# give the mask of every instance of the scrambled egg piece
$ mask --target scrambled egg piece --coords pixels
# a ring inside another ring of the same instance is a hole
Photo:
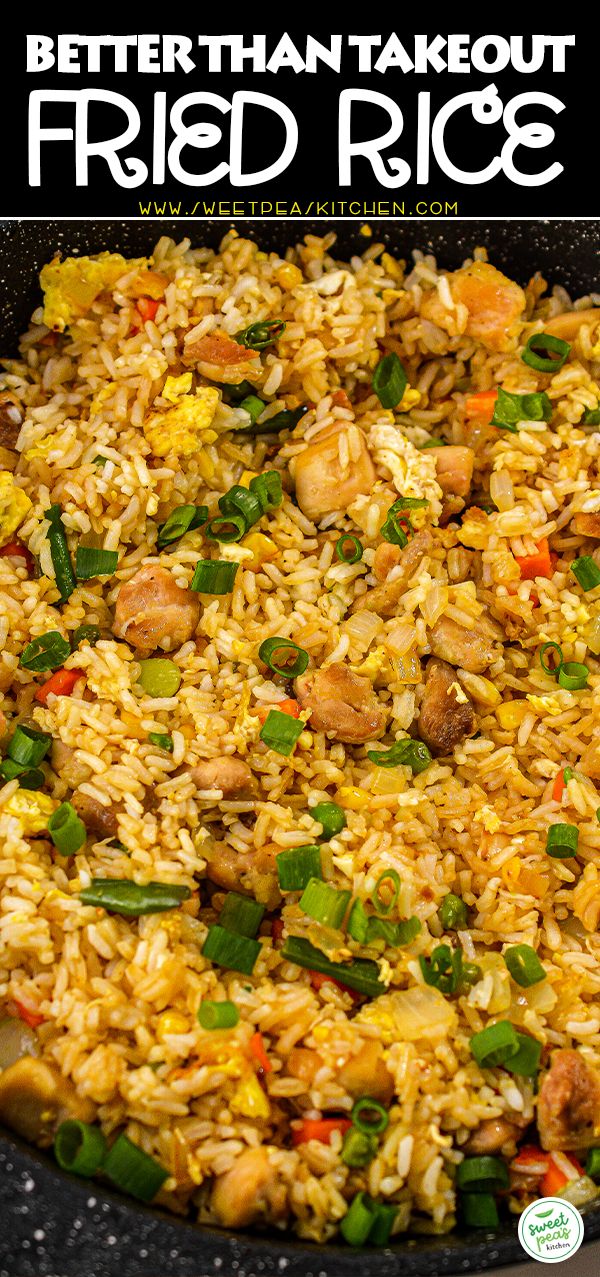
[[[153,412],[146,419],[143,426],[144,434],[155,456],[163,457],[174,451],[179,457],[189,457],[197,453],[201,444],[212,442],[217,436],[215,432],[208,429],[212,423],[219,401],[218,391],[213,387],[201,387],[195,395],[185,395],[177,401],[174,407],[165,412]]]
[[[488,805],[483,805],[475,814],[473,818],[475,823],[482,823],[484,828],[488,833],[493,834],[497,832],[501,827],[501,821],[496,812]]]
[[[527,694],[526,698],[540,715],[548,714],[552,716],[556,716],[562,713],[564,707],[561,706],[557,698],[551,695],[546,695],[540,696],[533,694]]]
[[[162,392],[162,397],[166,399],[173,404],[177,403],[191,391],[193,376],[191,372],[187,372],[178,377],[167,376]]]
[[[58,257],[44,266],[40,274],[40,282],[44,295],[44,307],[43,322],[51,329],[61,332],[76,320],[84,316],[100,293],[113,288],[119,278],[129,269],[146,265],[147,258],[126,260],[121,254],[103,252],[94,257],[84,256],[78,258],[68,257],[62,262]]]
[[[12,474],[8,471],[0,471],[0,546],[9,543],[13,535],[23,522],[32,506],[32,502],[25,492],[16,484]]]
[[[239,1083],[230,1102],[230,1108],[248,1118],[261,1119],[268,1119],[271,1111],[269,1101],[261,1087],[256,1075],[252,1072]]]
[[[410,510],[411,523],[418,529],[427,521],[438,522],[442,507],[442,490],[436,478],[436,461],[427,451],[421,452],[410,443],[399,430],[393,420],[382,418],[372,424],[368,432],[368,442],[369,450],[378,467],[383,467],[391,473],[395,488],[403,497],[424,498],[429,501],[429,508]]]
[[[19,819],[24,835],[33,835],[47,830],[48,819],[59,806],[58,801],[45,794],[20,789],[6,803],[3,808],[4,812]]]

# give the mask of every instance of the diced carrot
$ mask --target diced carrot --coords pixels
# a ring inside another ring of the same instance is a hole
[[[5,545],[0,548],[0,557],[9,557],[22,558],[25,562],[28,572],[32,574],[34,567],[34,559],[28,548],[19,541],[15,540]]]
[[[317,991],[321,988],[324,983],[328,982],[333,984],[341,990],[349,994],[353,1002],[357,1002],[361,1000],[361,994],[345,985],[336,979],[324,973],[309,970],[310,980],[312,987]]]
[[[281,918],[277,918],[272,922],[271,931],[272,939],[274,944],[277,945],[281,942],[283,936],[284,926],[283,920]]]
[[[533,1166],[542,1166],[546,1171],[548,1164],[549,1154],[537,1146],[531,1145],[523,1145],[516,1156],[511,1163],[511,1167],[516,1170],[522,1171],[526,1171]]]
[[[560,1155],[573,1167],[573,1175],[567,1175],[562,1168],[557,1165],[551,1153],[549,1157],[547,1170],[541,1182],[540,1189],[542,1196],[555,1196],[572,1179],[576,1179],[583,1175],[583,1168],[580,1164],[570,1153],[567,1157],[564,1153]]]
[[[301,1126],[293,1129],[292,1134],[292,1142],[295,1147],[315,1139],[324,1144],[330,1143],[331,1134],[338,1129],[343,1135],[352,1127],[351,1119],[340,1117],[339,1118],[303,1119]]]
[[[256,1032],[250,1040],[249,1048],[252,1055],[258,1064],[260,1069],[265,1073],[272,1071],[272,1066],[265,1049],[261,1032]]]
[[[36,1028],[45,1021],[44,1016],[34,1012],[28,1008],[25,1004],[15,1000],[15,1005],[17,1009],[19,1017],[31,1028]]]
[[[341,407],[345,409],[351,409],[352,405],[346,391],[340,388],[332,394],[332,401],[333,405]]]
[[[150,297],[142,296],[136,301],[136,308],[143,322],[154,321],[158,309],[161,302]]]
[[[50,694],[67,696],[71,694],[77,681],[82,675],[81,669],[68,669],[60,668],[55,671],[50,678],[36,691],[34,699],[42,704],[46,705]]]
[[[537,554],[525,556],[514,556],[519,566],[522,580],[532,580],[538,577],[550,578],[553,574],[553,566],[547,538],[543,538],[537,545]]]
[[[476,418],[486,423],[490,423],[494,413],[497,397],[497,389],[474,393],[468,396],[465,402],[465,412],[468,417],[472,418]]]
[[[53,347],[57,345],[58,339],[58,333],[54,332],[49,332],[41,338],[39,344],[45,347]]]
[[[274,709],[280,712],[285,713],[292,717],[297,719],[299,717],[300,707],[296,700],[289,698],[275,704],[260,706],[257,710],[257,715],[262,724],[265,722],[271,709]]]
[[[554,801],[560,802],[565,788],[566,787],[564,777],[564,768],[561,768],[556,775],[552,791],[552,797]]]

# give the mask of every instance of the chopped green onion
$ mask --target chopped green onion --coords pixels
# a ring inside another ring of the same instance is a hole
[[[464,901],[458,896],[450,891],[444,898],[439,910],[438,915],[442,927],[446,930],[460,930],[465,928],[467,924],[467,907]]]
[[[261,502],[256,493],[249,488],[241,485],[235,485],[219,498],[219,507],[223,516],[240,516],[245,522],[246,531],[263,516],[263,508]]]
[[[537,954],[530,945],[524,943],[511,946],[506,949],[503,955],[506,966],[511,976],[519,986],[526,988],[546,979],[546,971]]]
[[[388,915],[395,905],[398,899],[401,883],[400,877],[395,869],[391,868],[383,871],[378,878],[372,893],[372,899],[374,906],[379,913],[384,915]],[[385,883],[392,883],[392,889],[391,898],[387,901],[381,896],[381,886]]]
[[[519,421],[549,421],[552,414],[552,405],[547,393],[514,394],[499,388],[491,424],[505,429],[516,434]]]
[[[219,925],[215,924],[210,927],[202,949],[202,954],[211,961],[226,969],[237,971],[251,976],[261,948],[260,943],[256,940],[247,936],[236,934]]]
[[[389,1114],[383,1105],[378,1101],[366,1095],[356,1099],[351,1112],[351,1118],[354,1125],[361,1133],[379,1135],[385,1131],[389,1123]]]
[[[419,962],[425,983],[436,988],[446,995],[450,996],[460,992],[465,986],[476,982],[481,976],[481,969],[475,964],[463,962],[463,952],[460,947],[454,951],[448,945],[442,944],[433,950],[430,959],[419,955]]]
[[[56,584],[60,592],[60,603],[66,602],[76,587],[76,581],[69,552],[66,535],[62,521],[60,505],[54,504],[43,513],[50,523],[48,538],[55,575]]]
[[[516,1054],[507,1061],[504,1067],[510,1072],[516,1075],[528,1077],[534,1077],[538,1070],[542,1051],[542,1044],[527,1034],[517,1031],[517,1037],[519,1048]]]
[[[260,321],[254,323],[235,335],[234,340],[239,344],[251,350],[262,351],[269,345],[274,344],[275,340],[281,336],[286,326],[285,321]]]
[[[461,1194],[460,1201],[464,1223],[469,1227],[475,1228],[479,1227],[493,1229],[497,1228],[499,1224],[498,1211],[494,1197],[488,1193],[470,1192]]]
[[[418,450],[425,450],[437,447],[448,446],[447,440],[432,436],[423,443],[417,446]]]
[[[139,682],[145,692],[153,698],[167,698],[175,696],[181,684],[181,672],[172,660],[165,658],[149,658],[140,661],[140,669]]]
[[[594,409],[586,409],[579,425],[585,425],[600,426],[600,404]]]
[[[369,959],[357,959],[344,963],[333,962],[322,952],[305,939],[300,937],[287,937],[281,951],[282,957],[299,966],[328,976],[366,996],[376,997],[386,991],[386,986],[379,978],[379,969],[377,963]]]
[[[412,942],[421,931],[421,922],[415,915],[396,924],[396,936],[395,943],[399,948]]]
[[[314,820],[322,825],[322,837],[327,840],[338,835],[346,826],[346,820],[345,813],[339,805],[333,802],[321,802],[310,809],[310,813]]]
[[[369,924],[371,920],[364,907],[362,900],[357,897],[353,902],[350,911],[347,924],[347,931],[351,938],[355,940],[360,944],[367,943],[369,932]]]
[[[540,664],[544,672],[551,676],[557,676],[560,668],[563,662],[563,654],[560,645],[552,641],[543,644],[539,652],[539,656]],[[554,667],[544,661],[544,654],[552,648],[557,654],[557,663]]]
[[[88,642],[90,646],[94,647],[101,637],[101,632],[98,626],[89,624],[83,624],[75,629],[72,636],[72,646],[74,650],[84,642]]]
[[[29,727],[18,725],[9,744],[7,752],[10,759],[24,767],[35,767],[46,755],[51,743],[51,736]]]
[[[377,1215],[377,1204],[370,1199],[364,1192],[359,1192],[355,1196],[346,1214],[340,1222],[340,1232],[346,1242],[354,1247],[363,1246],[367,1241]]]
[[[93,547],[79,546],[76,552],[76,575],[79,580],[86,580],[101,576],[109,576],[114,574],[118,563],[118,552]]]
[[[591,556],[582,556],[571,562],[571,570],[583,590],[586,592],[597,587],[600,583],[600,569],[594,560]]]
[[[253,392],[253,386],[246,378],[239,383],[231,384],[216,383],[220,388],[226,402],[239,405],[243,399]]]
[[[589,673],[589,669],[587,665],[577,662],[564,662],[558,670],[558,683],[560,687],[569,690],[581,690],[587,687],[587,682]]]
[[[261,399],[254,395],[249,395],[241,401],[239,407],[248,413],[250,417],[252,426],[254,425],[264,410],[267,405]]]
[[[70,1119],[61,1123],[57,1129],[54,1141],[54,1153],[59,1166],[64,1170],[85,1177],[93,1176],[100,1168],[106,1154],[106,1141],[100,1128],[75,1119]]]
[[[128,917],[137,917],[178,908],[181,903],[189,898],[191,893],[187,886],[155,882],[140,885],[128,879],[96,878],[91,881],[90,885],[79,893],[80,900],[85,904],[103,908],[108,912]]]
[[[396,946],[397,942],[397,925],[388,920],[377,916],[368,917],[366,944],[372,944],[379,940],[383,940],[386,945],[392,946]]]
[[[252,898],[244,896],[232,891],[227,893],[219,917],[219,926],[237,934],[254,939],[257,933],[265,911],[264,907]]]
[[[400,514],[408,510],[421,509],[427,508],[430,504],[429,499],[421,498],[417,498],[400,495],[393,503],[389,509]]]
[[[404,368],[396,352],[390,352],[382,358],[375,369],[372,382],[372,386],[383,408],[388,409],[395,409],[402,400],[408,384],[408,378]]]
[[[216,1030],[234,1028],[238,1023],[240,1018],[238,1009],[234,1003],[228,1000],[220,1001],[205,1000],[201,1003],[197,1015],[198,1023],[206,1030]]]
[[[281,506],[283,497],[282,479],[280,471],[270,470],[255,476],[250,480],[249,490],[257,497],[261,504],[264,514]]]
[[[210,595],[225,595],[232,591],[239,564],[217,559],[218,560],[201,560],[197,562],[193,578],[190,587],[193,591]]]
[[[343,1162],[352,1168],[360,1168],[367,1165],[373,1158],[377,1150],[377,1141],[374,1135],[353,1128],[346,1131],[344,1138],[340,1155]]]
[[[378,1246],[387,1246],[398,1211],[397,1205],[393,1203],[380,1203],[376,1205],[376,1212],[374,1221],[369,1234],[368,1240],[371,1245]]]
[[[367,757],[377,765],[383,767],[392,767],[403,765],[410,767],[414,774],[419,774],[427,768],[433,759],[427,746],[419,739],[405,738],[395,742],[387,751],[367,750]]]
[[[168,1177],[168,1172],[156,1161],[136,1146],[123,1132],[117,1139],[104,1159],[102,1171],[116,1187],[143,1202],[151,1202]]]
[[[292,431],[308,410],[308,405],[303,405],[294,410],[284,409],[270,417],[260,424],[252,422],[247,426],[236,425],[235,433],[254,434],[258,435],[280,433],[286,430]]]
[[[308,653],[289,639],[281,637],[272,637],[263,641],[259,648],[259,657],[268,667],[272,672],[285,678],[294,678],[303,674],[308,666],[309,658]],[[278,659],[276,653],[283,653]],[[295,652],[295,659],[291,659]],[[284,655],[289,652],[289,656]]]
[[[488,1068],[506,1065],[519,1052],[519,1042],[516,1030],[510,1021],[501,1020],[474,1034],[470,1039],[470,1048],[473,1056],[480,1067]]]
[[[158,527],[157,547],[160,551],[168,545],[184,536],[188,532],[194,530],[203,525],[208,520],[209,514],[208,507],[191,504],[184,504],[174,509],[163,524]]]
[[[537,371],[549,373],[555,373],[563,366],[569,354],[571,348],[569,343],[548,333],[542,332],[530,336],[521,357],[523,362]],[[547,356],[539,352],[545,351],[550,352]]]
[[[297,741],[304,730],[305,724],[302,720],[296,719],[289,715],[277,710],[270,710],[260,733],[260,739],[271,749],[285,756],[291,755]]]
[[[389,543],[404,548],[408,543],[408,535],[405,529],[408,524],[407,520],[400,514],[391,507],[380,530],[381,537]]]
[[[172,737],[165,733],[150,732],[148,738],[150,743],[167,752],[173,752],[174,745]]]
[[[600,1147],[596,1147],[589,1149],[586,1161],[585,1172],[590,1178],[595,1179],[600,1176]]]
[[[241,515],[232,514],[216,516],[207,522],[204,527],[204,534],[209,541],[225,544],[231,544],[239,541],[247,531],[246,519]]]
[[[308,845],[292,848],[279,853],[276,858],[279,885],[282,891],[303,891],[310,880],[322,878],[321,853],[319,846],[315,845]]]
[[[358,537],[353,534],[345,533],[338,539],[335,549],[338,560],[344,564],[353,565],[360,561],[363,556],[363,547]]]
[[[71,648],[67,641],[58,631],[54,630],[36,638],[26,646],[21,654],[19,663],[22,667],[34,672],[46,672],[60,667],[71,653]]]
[[[106,457],[98,453],[92,460],[92,464],[97,465],[102,469],[108,462],[109,458]]]
[[[567,823],[558,822],[549,826],[547,833],[546,850],[549,855],[554,858],[571,858],[577,855],[579,831],[577,826]]]
[[[20,789],[35,790],[39,789],[44,785],[46,778],[43,772],[37,768],[25,768],[8,757],[0,763],[0,774],[4,780],[9,781],[18,777]]]
[[[63,802],[52,814],[48,819],[47,828],[53,843],[60,854],[68,856],[76,853],[85,843],[87,835],[85,826],[79,817],[74,807],[68,802]]]
[[[348,890],[339,890],[316,878],[311,878],[305,888],[299,903],[300,910],[324,926],[336,929],[341,927],[352,893]]]
[[[498,1157],[482,1155],[478,1156],[466,1157],[458,1166],[456,1176],[456,1185],[458,1189],[476,1193],[493,1193],[509,1188],[509,1176],[506,1163]]]

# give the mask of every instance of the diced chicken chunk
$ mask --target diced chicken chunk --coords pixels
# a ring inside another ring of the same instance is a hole
[[[197,595],[189,590],[180,588],[171,572],[159,566],[149,565],[143,567],[128,581],[120,586],[115,612],[114,633],[141,651],[149,652],[159,647],[168,651],[176,649],[192,637],[200,619],[200,601]]]
[[[455,304],[464,305],[469,313],[465,333],[492,351],[506,351],[513,344],[519,329],[519,322],[525,307],[525,294],[519,285],[509,279],[489,263],[477,261],[447,276],[450,291]],[[455,311],[447,308],[436,289],[424,295],[421,307],[421,315],[446,331],[452,332],[455,321]]]
[[[103,806],[98,800],[84,792],[77,790],[73,795],[72,804],[89,833],[97,835],[102,840],[116,837],[118,830],[118,824],[116,814],[112,808]]]
[[[302,511],[308,518],[317,521],[332,512],[346,509],[358,495],[369,494],[375,482],[376,476],[364,435],[357,427],[351,426],[312,443],[296,457],[294,477],[297,501]],[[345,450],[347,455],[342,460],[340,450]]]
[[[88,1122],[94,1121],[96,1107],[90,1100],[79,1097],[72,1083],[61,1075],[58,1070],[39,1059],[25,1056],[3,1070],[0,1076],[0,1119],[20,1135],[42,1147],[47,1147],[51,1144],[57,1128],[63,1120],[73,1118]]]
[[[429,633],[430,646],[434,655],[454,666],[463,668],[472,673],[482,673],[495,659],[494,641],[477,622],[470,631],[449,617],[442,617],[436,623]]]
[[[281,902],[274,849],[270,846],[239,852],[225,842],[214,842],[202,847],[202,854],[207,862],[206,874],[210,881],[226,890],[232,890],[253,896],[257,901],[270,909],[276,908]]]
[[[580,328],[584,325],[594,325],[600,322],[600,307],[568,311],[544,322],[543,331],[568,342],[573,342],[579,334]]]
[[[200,338],[192,337],[184,341],[183,363],[197,368],[200,373],[208,379],[227,384],[238,384],[244,380],[254,381],[261,372],[260,359],[256,352],[243,346],[224,333],[213,332]]]
[[[190,776],[199,790],[220,790],[224,798],[228,798],[238,793],[248,789],[252,781],[252,773],[250,768],[243,760],[231,755],[225,755],[202,761],[190,769]]]
[[[436,476],[444,494],[463,497],[469,493],[472,479],[474,462],[474,451],[469,447],[458,444],[429,449],[429,455],[434,457],[436,464]]]
[[[270,1163],[267,1148],[262,1147],[248,1148],[237,1157],[231,1169],[215,1179],[211,1196],[211,1205],[219,1225],[228,1228],[244,1228],[263,1219],[275,1221],[285,1216],[287,1205],[287,1195],[285,1187],[278,1177],[277,1172]]]
[[[504,1118],[487,1119],[478,1127],[462,1147],[462,1151],[469,1155],[491,1155],[502,1152],[507,1148],[507,1156],[514,1156],[514,1145],[521,1131],[520,1127]]]
[[[394,1094],[394,1084],[393,1079],[385,1064],[381,1045],[375,1041],[369,1041],[343,1065],[336,1078],[343,1088],[356,1099],[367,1095],[386,1105],[390,1103]]]
[[[577,513],[573,519],[573,529],[576,534],[585,536],[594,539],[600,539],[600,513]]]
[[[60,778],[64,780],[69,787],[74,789],[91,778],[92,771],[88,764],[77,759],[76,752],[73,748],[67,745],[59,739],[55,739],[52,743],[51,752],[51,764],[53,769]]]
[[[373,572],[379,582],[384,582],[393,569],[401,562],[403,550],[401,546],[386,541],[382,541],[375,551],[373,562]]]
[[[334,739],[347,743],[361,743],[381,736],[385,730],[387,714],[385,709],[374,692],[370,680],[356,674],[341,662],[330,665],[322,670],[312,671],[295,679],[295,692],[302,708],[311,708],[310,722],[310,728],[330,734]]]
[[[433,547],[433,537],[429,529],[424,528],[413,537],[402,551],[399,560],[401,570],[396,573],[391,581],[386,580],[380,585],[368,590],[354,601],[350,609],[351,614],[366,609],[384,617],[394,616],[399,601],[406,589],[408,583],[417,570],[423,559]],[[386,561],[382,553],[382,563]],[[392,564],[387,571],[391,572]],[[389,557],[390,564],[392,556]]]
[[[0,393],[0,446],[14,450],[23,420],[23,410],[20,403],[12,393],[8,390]]]
[[[551,1066],[544,1078],[538,1098],[537,1121],[542,1146],[546,1151],[557,1150],[567,1151],[585,1148],[597,1142],[600,1131],[600,1077],[595,1069],[588,1065],[579,1051],[567,1048],[557,1050],[552,1054]]]
[[[433,752],[445,754],[472,732],[474,724],[474,715],[472,703],[458,683],[455,669],[444,661],[434,658],[427,666],[423,699],[421,705],[418,723],[419,735]]]

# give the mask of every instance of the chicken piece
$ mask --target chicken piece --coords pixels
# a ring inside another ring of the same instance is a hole
[[[18,400],[10,391],[6,390],[0,393],[0,446],[14,450],[23,420],[23,410]]]
[[[386,541],[382,541],[375,551],[373,562],[373,572],[379,582],[384,582],[390,573],[401,561],[403,551],[401,546]]]
[[[392,581],[385,580],[381,585],[372,588],[356,599],[351,606],[350,612],[354,613],[363,610],[368,610],[376,613],[382,617],[389,617],[395,614],[398,603],[410,580],[416,572],[425,556],[429,553],[433,546],[433,537],[429,529],[425,528],[413,536],[403,551],[399,561],[401,569],[394,577]]]
[[[72,805],[85,826],[88,833],[97,834],[101,840],[116,837],[118,830],[118,823],[116,815],[112,808],[104,806],[97,800],[83,791],[76,790],[72,798]]]
[[[574,516],[572,523],[573,525],[573,531],[578,534],[594,539],[600,539],[600,513],[579,513]]]
[[[305,515],[316,522],[333,511],[346,510],[357,496],[369,494],[377,478],[363,432],[355,426],[349,426],[312,443],[295,458],[294,480],[298,504]],[[340,449],[346,449],[347,457],[343,462],[340,458]]]
[[[178,586],[173,575],[164,568],[153,565],[142,566],[131,579],[120,586],[116,604],[113,633],[141,651],[150,652],[159,647],[166,651],[175,650],[192,637],[199,622],[201,605],[197,594]]]
[[[188,770],[194,783],[199,790],[221,790],[224,799],[231,797],[240,792],[248,789],[252,781],[252,773],[249,767],[243,760],[230,755],[204,760]]]
[[[337,1079],[342,1087],[354,1098],[369,1096],[385,1105],[390,1103],[394,1094],[394,1081],[384,1062],[382,1046],[377,1042],[371,1039],[341,1067],[337,1075]]]
[[[427,664],[424,692],[418,722],[418,734],[434,753],[447,754],[474,729],[474,713],[472,703],[458,683],[455,670],[444,661],[435,658]]]
[[[484,1120],[462,1147],[462,1151],[469,1155],[490,1155],[501,1153],[506,1156],[514,1156],[514,1147],[521,1132],[521,1127],[509,1121],[505,1117]]]
[[[64,743],[59,739],[55,739],[52,743],[50,759],[53,770],[73,790],[90,779],[92,772],[90,766],[78,760],[74,749]]]
[[[309,1048],[295,1047],[290,1052],[287,1059],[287,1072],[305,1083],[309,1088],[312,1084],[316,1074],[323,1064],[321,1056],[315,1051]]]
[[[451,618],[441,617],[432,628],[429,635],[430,646],[433,654],[453,666],[459,666],[473,673],[482,673],[495,659],[494,645],[490,634],[485,632],[485,627],[480,624],[481,617],[469,631]]]
[[[558,1150],[565,1151],[583,1149],[597,1143],[600,1132],[600,1077],[595,1069],[588,1065],[578,1050],[565,1048],[553,1052],[550,1068],[545,1076],[539,1093],[537,1109],[537,1122],[542,1148],[547,1151]]]
[[[474,462],[474,453],[471,448],[459,445],[451,445],[429,449],[429,455],[434,457],[436,464],[436,476],[443,493],[451,496],[466,497],[470,491]]]
[[[262,847],[239,853],[227,843],[210,841],[202,845],[201,854],[207,862],[206,874],[210,881],[226,890],[231,890],[250,895],[269,909],[275,909],[281,902],[274,847]]]
[[[238,384],[244,380],[256,381],[261,372],[260,358],[256,351],[251,350],[238,343],[226,334],[221,332],[213,332],[200,338],[191,337],[185,340],[182,358],[183,364],[195,366],[200,374],[211,380],[226,384]]]
[[[347,743],[361,743],[382,736],[385,730],[387,712],[375,694],[369,680],[356,674],[340,661],[321,670],[311,671],[295,679],[294,685],[297,698],[302,708],[310,708],[310,728],[326,732],[331,738]]]
[[[448,283],[454,304],[464,305],[469,313],[465,333],[492,351],[507,351],[514,343],[520,328],[519,322],[526,304],[525,294],[519,285],[509,279],[489,263],[477,261],[447,276]],[[436,288],[425,294],[421,306],[421,315],[448,332],[452,332],[456,319],[455,312],[446,307]]]
[[[544,322],[543,331],[568,342],[573,342],[577,337],[582,325],[594,325],[600,322],[600,307],[568,311],[556,316],[549,320]]]
[[[236,1159],[231,1169],[215,1179],[211,1195],[211,1206],[218,1222],[222,1227],[240,1229],[256,1223],[261,1219],[276,1221],[284,1217],[287,1210],[287,1192],[284,1184],[280,1181],[276,1170],[271,1166],[267,1149],[263,1146],[244,1150]]]
[[[41,1060],[26,1055],[3,1070],[0,1076],[0,1119],[18,1134],[41,1147],[47,1147],[52,1143],[56,1130],[62,1121],[73,1118],[89,1123],[96,1117],[96,1107],[90,1100],[79,1097],[72,1083],[63,1077],[57,1069]]]

